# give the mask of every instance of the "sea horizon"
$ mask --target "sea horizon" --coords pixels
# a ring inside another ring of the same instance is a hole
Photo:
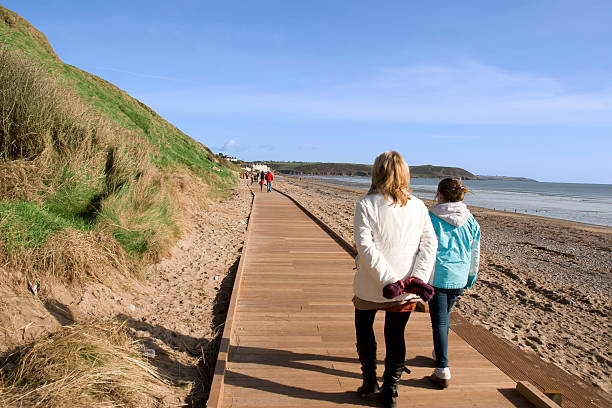
[[[496,180],[464,180],[463,184],[472,192],[466,195],[464,202],[468,205],[502,211],[533,215],[601,226],[612,227],[612,184],[580,183],[561,183],[540,181],[514,180]],[[411,178],[411,189],[414,195],[422,199],[433,200],[439,179],[423,178]],[[322,176],[300,175],[303,177],[320,179],[330,183],[368,189],[371,177],[349,176]]]

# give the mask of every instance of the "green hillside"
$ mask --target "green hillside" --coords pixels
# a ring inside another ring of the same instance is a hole
[[[148,107],[106,81],[61,61],[43,35],[17,14],[0,6],[0,277],[0,401],[2,407],[42,406],[59,407],[123,406],[128,407],[167,406],[161,402],[174,386],[140,351],[138,343],[124,322],[107,316],[119,296],[138,293],[146,287],[145,267],[167,255],[195,213],[206,212],[208,201],[228,197],[237,182],[238,168],[181,132]],[[93,309],[74,316],[71,309],[90,297]]]
[[[424,165],[422,166],[410,166],[411,177],[418,178],[443,178],[448,177],[464,179],[470,180],[474,180],[478,178],[477,176],[463,169],[455,167],[438,166],[428,165]]]
[[[15,13],[0,6],[0,92],[1,98],[0,125],[0,248],[5,247],[2,258],[29,260],[25,267],[48,265],[50,253],[66,253],[65,249],[50,249],[55,238],[65,236],[68,230],[78,232],[83,240],[102,242],[107,235],[119,243],[131,261],[156,258],[174,242],[180,230],[177,220],[181,218],[178,202],[181,189],[187,184],[201,187],[210,198],[224,197],[236,183],[236,168],[232,163],[215,156],[209,149],[181,132],[148,107],[107,81],[62,62],[54,52],[44,35]]]
[[[353,176],[370,176],[372,166],[364,164],[342,163],[319,163],[297,162],[285,162],[271,161],[264,163],[271,167],[275,171],[286,174],[330,175]],[[450,177],[466,179],[477,179],[477,176],[461,168],[439,166],[425,165],[423,166],[410,166],[411,177],[418,178],[439,178]]]
[[[219,176],[222,181],[227,182],[231,179],[229,168],[232,168],[230,162],[224,162],[219,165],[218,160],[208,148],[195,141],[170,124],[148,107],[107,81],[67,64],[63,63],[55,53],[44,35],[15,13],[0,6],[0,44],[9,49],[19,49],[26,57],[56,78],[64,85],[76,92],[84,101],[93,105],[98,112],[125,129],[132,130],[145,137],[155,149],[154,161],[163,166],[186,166],[196,173],[205,176],[211,174]]]
[[[330,163],[308,162],[282,162],[277,161],[273,162],[264,162],[276,172],[287,174],[299,174],[322,175],[333,175],[356,176],[366,176],[371,174],[371,165],[344,163]]]

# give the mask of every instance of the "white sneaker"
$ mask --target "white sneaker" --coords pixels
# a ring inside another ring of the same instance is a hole
[[[450,368],[448,367],[444,367],[446,368],[435,368],[433,373],[432,374],[432,375],[445,380],[450,380],[451,378]]]
[[[450,383],[451,376],[449,367],[443,368],[435,368],[433,373],[427,378],[438,387],[443,389],[448,387]]]

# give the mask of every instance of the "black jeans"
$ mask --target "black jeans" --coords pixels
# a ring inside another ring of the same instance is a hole
[[[404,366],[406,353],[404,332],[411,312],[385,312],[384,336],[386,349],[385,364],[386,368],[389,364],[396,366]],[[355,324],[357,345],[369,350],[376,350],[376,341],[373,328],[374,321],[377,310],[363,310],[355,309]]]

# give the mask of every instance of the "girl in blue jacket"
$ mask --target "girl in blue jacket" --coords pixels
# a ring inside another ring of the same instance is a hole
[[[480,253],[480,226],[462,201],[468,189],[462,185],[461,181],[448,178],[439,183],[436,196],[437,204],[431,207],[429,214],[438,239],[438,245],[434,273],[429,283],[435,288],[435,295],[429,303],[429,308],[433,334],[435,365],[435,370],[429,378],[433,383],[442,388],[448,387],[451,377],[448,362],[448,339],[450,312],[458,297],[462,294],[463,290],[472,288],[477,276]]]

